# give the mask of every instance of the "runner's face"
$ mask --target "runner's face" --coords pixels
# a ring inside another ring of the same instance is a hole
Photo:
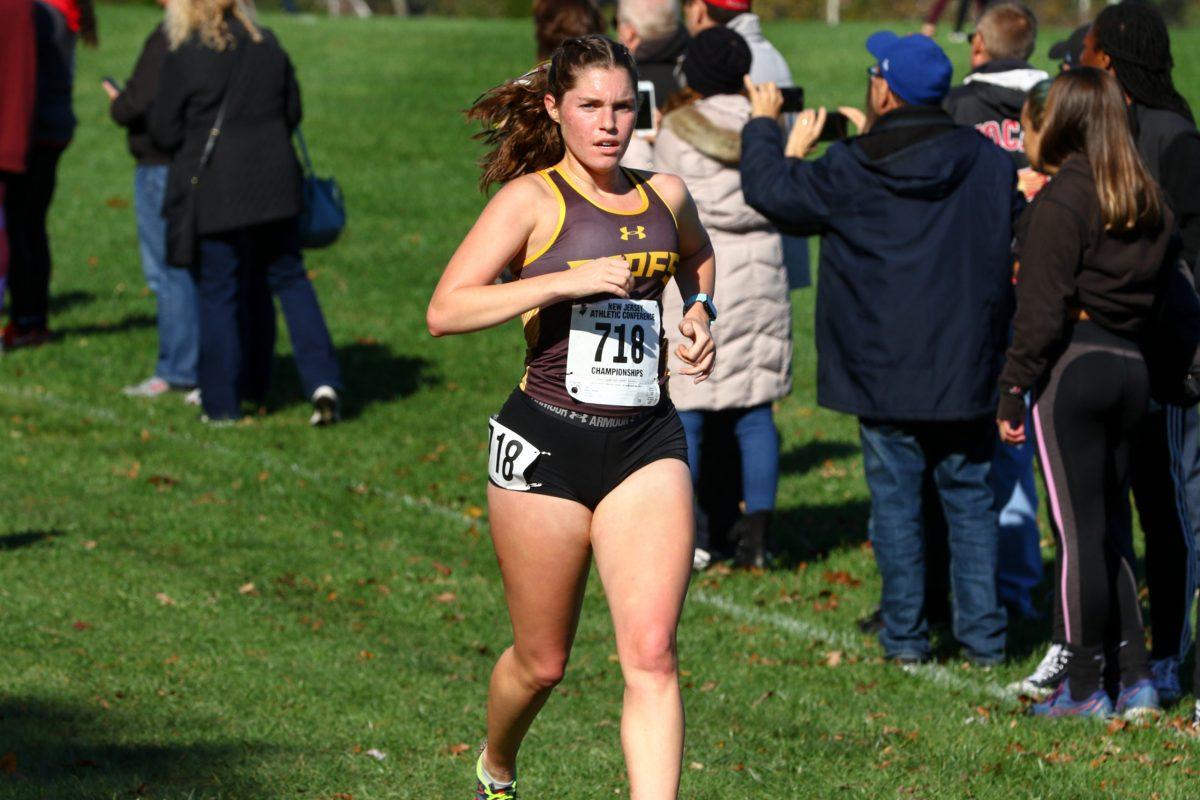
[[[636,96],[629,73],[626,69],[593,67],[586,70],[579,75],[574,86],[565,93],[561,101],[555,104],[554,97],[547,95],[546,108],[551,117],[560,124],[564,142],[569,153],[588,169],[606,171],[616,169],[631,137],[636,118]]]

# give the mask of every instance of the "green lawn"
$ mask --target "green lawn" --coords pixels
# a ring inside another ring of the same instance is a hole
[[[103,48],[79,53],[78,136],[65,158],[52,223],[56,256],[54,322],[62,341],[0,358],[0,460],[9,470],[0,498],[0,798],[466,798],[472,785],[471,753],[483,733],[486,677],[509,636],[483,508],[486,422],[518,377],[522,350],[516,325],[474,336],[432,341],[423,330],[424,306],[445,261],[485,201],[475,190],[477,149],[458,113],[488,86],[524,70],[532,60],[533,34],[519,21],[270,19],[296,63],[305,93],[308,139],[320,171],[338,175],[349,199],[351,224],[343,243],[308,260],[350,384],[345,425],[313,432],[283,340],[272,412],[230,430],[209,430],[179,400],[130,401],[118,393],[154,366],[153,302],[140,275],[132,208],[132,165],[121,134],[107,118],[99,76],[126,76],[156,14],[143,8],[101,8]],[[693,585],[680,636],[689,727],[683,795],[688,800],[783,797],[1063,798],[1195,796],[1200,749],[1169,724],[1137,731],[1031,721],[1001,688],[1035,664],[1046,634],[1041,624],[1016,627],[1010,665],[984,672],[952,659],[912,675],[882,662],[879,647],[853,626],[877,598],[878,582],[864,541],[867,500],[853,420],[815,408],[811,291],[795,295],[796,392],[778,407],[784,445],[779,528],[827,547],[824,557],[764,575],[706,573]],[[618,796],[626,792],[617,729],[621,686],[602,591],[593,581],[569,676],[535,726],[522,759],[523,786],[529,798]],[[854,103],[862,96],[866,25],[769,27],[813,103]],[[1200,35],[1184,31],[1175,49],[1181,83],[1198,100]],[[951,46],[961,67],[966,47]]]

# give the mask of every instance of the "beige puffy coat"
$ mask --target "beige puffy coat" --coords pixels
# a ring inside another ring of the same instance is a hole
[[[679,410],[716,410],[752,407],[784,397],[791,391],[792,325],[788,283],[780,235],[764,217],[747,205],[742,195],[739,170],[741,129],[750,117],[750,101],[739,95],[714,95],[665,116],[654,146],[655,169],[682,177],[696,202],[702,221],[712,241],[716,257],[715,303],[719,316],[712,329],[717,355],[715,368],[708,380],[698,385],[678,371],[683,365],[673,352],[670,356],[670,395]],[[682,300],[673,286],[664,295],[664,324],[672,352],[682,338],[677,329],[682,315]]]

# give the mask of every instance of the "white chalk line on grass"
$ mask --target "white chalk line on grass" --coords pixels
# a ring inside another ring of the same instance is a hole
[[[799,618],[744,605],[724,596],[703,590],[690,592],[691,600],[711,607],[739,621],[767,625],[805,642],[825,642],[848,653],[860,656],[871,656],[859,638],[844,632],[833,631]],[[959,691],[987,695],[1000,700],[1014,700],[1018,694],[992,682],[968,680],[939,664],[905,666],[903,671],[932,684]],[[0,392],[19,398],[41,402],[86,417],[103,420],[114,426],[134,426],[141,424],[125,418],[108,408],[86,405],[59,397],[43,389],[39,391],[23,391],[0,383]],[[473,517],[462,511],[426,498],[372,486],[369,491],[413,509],[423,510],[457,522],[487,526],[486,520]],[[235,430],[209,431],[213,435],[202,439],[191,434],[171,431],[159,431],[156,436],[200,446],[207,450],[237,459],[243,459],[248,455],[211,441],[214,436],[232,434]],[[293,462],[284,462],[259,449],[254,455],[260,463],[275,470],[285,469],[312,483],[322,483],[326,478]]]
[[[850,654],[861,656],[871,656],[858,638],[846,633],[831,631],[802,619],[741,604],[721,595],[715,595],[707,591],[700,591],[689,594],[692,600],[716,609],[741,622],[767,625],[805,642],[825,642]],[[1018,694],[991,682],[970,680],[939,664],[907,665],[901,668],[911,675],[944,688],[976,694],[982,693],[1001,700],[1015,700]]]

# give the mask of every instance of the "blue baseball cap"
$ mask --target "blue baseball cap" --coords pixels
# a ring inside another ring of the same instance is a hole
[[[890,31],[881,31],[870,36],[866,43],[867,49],[878,61],[882,76],[894,93],[909,105],[930,106],[940,105],[949,91],[954,66],[939,45],[931,38],[918,33],[902,37]]]

